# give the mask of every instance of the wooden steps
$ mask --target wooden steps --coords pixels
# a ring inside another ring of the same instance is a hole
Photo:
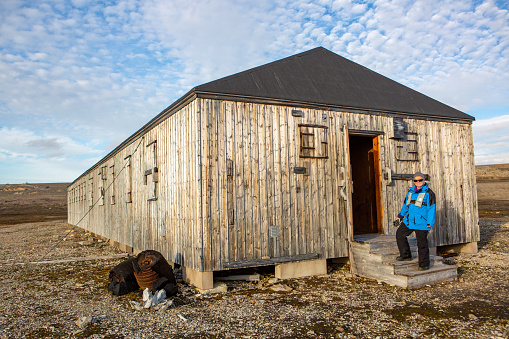
[[[378,280],[391,284],[410,289],[424,286],[430,284],[434,284],[445,281],[457,280],[457,267],[453,265],[447,265],[443,263],[443,257],[430,255],[430,269],[425,271],[419,271],[418,266],[416,238],[409,238],[409,242],[412,252],[413,260],[409,261],[397,261],[396,258],[399,254],[396,242],[395,236],[376,234],[363,235],[355,236],[351,245],[352,266],[353,272],[361,276]]]

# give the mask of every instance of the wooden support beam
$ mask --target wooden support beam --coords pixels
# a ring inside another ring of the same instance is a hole
[[[260,279],[260,274],[253,274],[251,275],[233,275],[221,277],[216,277],[215,280],[222,281],[259,281]]]
[[[259,266],[272,265],[282,263],[298,261],[319,259],[319,254],[315,253],[311,254],[295,255],[291,256],[277,257],[266,259],[260,259],[239,261],[229,262],[224,263],[223,267],[232,269],[233,268],[252,267]]]
[[[213,281],[213,272],[211,271],[202,272],[191,269],[187,267],[183,267],[182,274],[183,272],[183,279],[185,282],[193,285],[199,289],[204,290],[208,290],[214,288]]]
[[[284,263],[280,264],[275,267],[275,277],[279,279],[292,279],[302,277],[312,276],[323,275],[327,274],[327,259],[319,259],[317,260],[305,261]]]

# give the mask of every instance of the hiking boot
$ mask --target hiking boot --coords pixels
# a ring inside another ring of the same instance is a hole
[[[429,266],[419,266],[418,269],[420,271],[425,271],[429,269]]]
[[[396,257],[396,260],[399,261],[411,261],[412,259],[412,257],[411,256],[407,257],[401,256]]]

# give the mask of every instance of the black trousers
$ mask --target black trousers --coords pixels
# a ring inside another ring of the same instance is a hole
[[[411,252],[407,237],[413,232],[415,232],[417,241],[418,253],[418,258],[419,266],[430,266],[429,252],[428,241],[427,236],[429,231],[419,230],[414,230],[410,229],[402,222],[397,230],[396,235],[397,244],[401,257],[411,257]]]

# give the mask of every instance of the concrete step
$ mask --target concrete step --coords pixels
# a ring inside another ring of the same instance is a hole
[[[457,267],[452,265],[447,265],[443,264],[443,258],[439,256],[430,255],[430,269],[425,271],[418,271],[418,263],[416,241],[415,237],[409,239],[413,259],[409,261],[397,261],[396,258],[399,254],[394,236],[376,234],[370,235],[355,236],[352,245],[352,255],[354,266],[354,270],[358,275],[383,281],[392,284],[406,288],[415,288],[444,281],[448,281],[457,279]]]

